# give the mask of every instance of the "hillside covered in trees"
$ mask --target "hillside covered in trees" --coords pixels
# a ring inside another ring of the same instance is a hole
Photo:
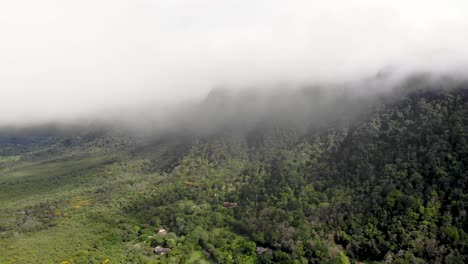
[[[30,130],[5,129],[0,135],[0,263],[342,263],[468,263],[468,83],[448,80],[427,81],[423,78],[414,78],[384,94],[353,96],[337,89],[331,94],[312,87],[284,96],[274,96],[264,102],[253,97],[232,97],[220,91],[213,92],[189,114],[179,118],[181,123],[154,137],[142,139],[107,128],[93,129],[75,128],[63,132],[60,128],[42,127]]]

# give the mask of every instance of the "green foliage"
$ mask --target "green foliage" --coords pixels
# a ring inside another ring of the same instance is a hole
[[[166,139],[140,147],[120,137],[112,138],[102,135],[84,138],[64,138],[49,137],[30,139],[1,138],[0,156],[0,260],[9,263],[296,263],[453,263],[466,263],[468,259],[468,224],[466,220],[468,208],[468,89],[445,91],[415,89],[378,103],[361,116],[342,125],[330,124],[303,131],[294,127],[268,126],[253,129],[245,134],[228,132],[173,140]],[[167,253],[160,255],[153,253],[156,246],[168,249]],[[225,202],[238,204],[230,208]]]

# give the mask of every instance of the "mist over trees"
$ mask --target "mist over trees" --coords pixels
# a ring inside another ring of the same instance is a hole
[[[349,0],[312,1],[308,0],[105,0],[93,1],[23,0],[0,2],[0,264],[58,263],[63,264],[205,264],[210,263],[241,264],[460,264],[468,262],[468,0]]]
[[[0,256],[8,261],[28,262],[97,263],[375,263],[465,263],[468,257],[467,213],[468,121],[468,83],[461,79],[418,74],[386,87],[378,80],[365,80],[358,89],[347,89],[343,86],[311,86],[298,89],[236,91],[215,89],[199,102],[188,104],[166,116],[172,121],[137,126],[142,121],[85,125],[60,123],[40,126],[2,129],[0,136],[0,203]],[[37,254],[28,249],[41,245],[41,253]]]

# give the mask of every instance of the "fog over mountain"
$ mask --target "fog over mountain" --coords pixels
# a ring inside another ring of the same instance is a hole
[[[445,1],[290,1],[191,1],[109,0],[76,2],[49,0],[39,1],[23,0],[0,2],[0,88],[2,93],[0,104],[0,125],[25,124],[61,121],[93,122],[97,120],[120,120],[135,121],[135,116],[169,123],[168,113],[174,114],[181,104],[190,109],[186,102],[194,103],[201,100],[215,87],[224,87],[228,90],[247,90],[237,99],[248,104],[249,91],[257,90],[285,92],[319,84],[323,87],[339,87],[354,95],[357,86],[366,93],[389,85],[358,86],[366,79],[381,74],[389,74],[396,79],[414,72],[428,72],[438,75],[449,74],[463,77],[468,65],[468,22],[466,1],[449,0]],[[257,109],[245,107],[244,111]],[[207,119],[217,119],[213,114]]]
[[[459,264],[468,263],[468,0],[282,0],[11,0],[0,1],[0,263],[112,264],[117,263],[148,264],[176,263],[197,264],[217,263],[224,264],[353,264]]]

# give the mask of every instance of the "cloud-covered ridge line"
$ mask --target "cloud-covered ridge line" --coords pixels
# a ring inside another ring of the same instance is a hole
[[[384,74],[356,82],[318,84],[302,86],[290,86],[285,89],[283,85],[236,90],[225,88],[215,88],[202,98],[174,104],[165,108],[158,105],[148,105],[126,111],[123,115],[117,108],[114,112],[98,113],[89,120],[59,121],[48,123],[27,124],[8,126],[0,126],[0,136],[24,137],[33,136],[78,136],[100,134],[130,137],[147,141],[165,137],[169,135],[194,137],[226,133],[244,135],[257,129],[290,128],[300,133],[319,128],[332,128],[348,127],[361,117],[374,111],[375,107],[403,99],[409,93],[458,89],[468,89],[468,79],[454,76],[442,76],[420,73],[401,78],[397,78]]]
[[[111,118],[105,118],[97,124],[109,124],[115,131],[123,130],[145,137],[156,137],[172,133],[187,133],[193,135],[202,135],[222,133],[245,133],[260,127],[264,128],[287,127],[304,131],[316,127],[345,127],[354,122],[357,118],[375,110],[378,105],[400,100],[408,94],[421,91],[463,89],[468,89],[468,79],[454,76],[437,76],[426,73],[420,73],[400,78],[395,78],[381,75],[356,82],[344,83],[326,83],[302,86],[290,86],[285,89],[282,85],[274,87],[259,87],[237,90],[226,88],[216,88],[210,91],[203,99],[188,101],[183,104],[175,104],[169,109],[159,109],[155,105],[132,113],[128,112],[126,117],[118,116]]]
[[[389,1],[354,0],[345,2],[336,0],[322,2],[301,0],[283,1],[260,0],[221,1],[209,0],[193,1],[185,0],[163,1],[136,0],[66,1],[47,0],[43,1],[24,0],[20,1],[1,1],[0,7],[0,87],[2,94],[0,101],[0,123],[24,123],[94,117],[95,113],[117,108],[127,109],[149,104],[168,104],[201,97],[215,86],[245,87],[270,86],[279,83],[304,84],[316,82],[342,82],[359,80],[389,66],[406,73],[418,70],[439,73],[459,72],[466,73],[468,68],[468,18],[466,14],[468,2],[459,0],[437,1],[433,0]]]

